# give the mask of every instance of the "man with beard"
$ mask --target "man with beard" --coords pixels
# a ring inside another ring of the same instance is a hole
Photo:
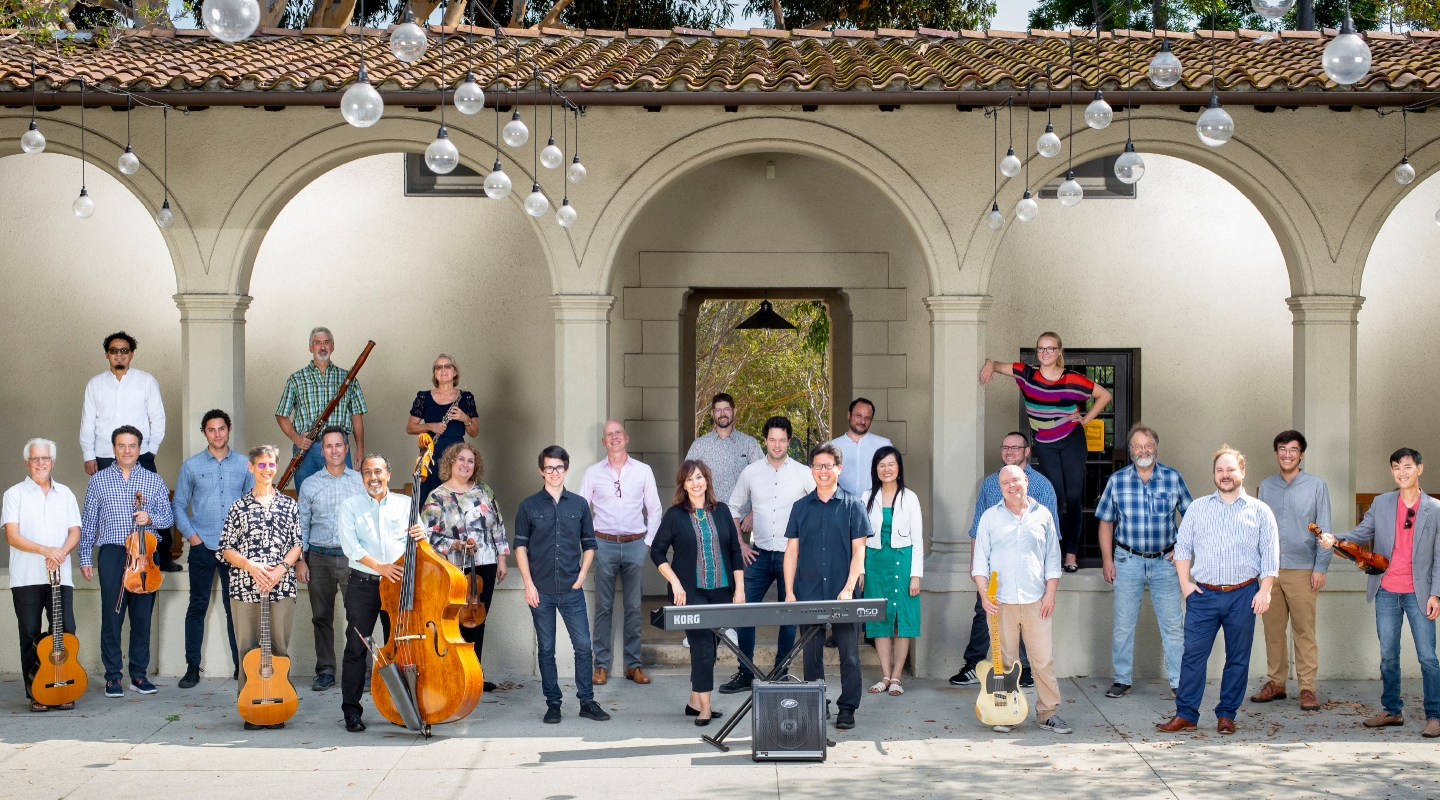
[[[711,415],[714,426],[711,431],[693,441],[685,459],[703,461],[711,471],[715,496],[723,501],[731,496],[742,472],[746,467],[761,460],[765,455],[755,438],[735,429],[735,400],[728,393],[719,393],[712,398]],[[748,510],[748,503],[734,519],[740,520]]]
[[[874,455],[881,447],[893,446],[889,439],[869,432],[875,412],[874,403],[860,396],[850,403],[847,416],[847,433],[827,443],[838,448],[847,467],[841,474],[839,485],[848,493],[858,497],[872,488],[870,484],[871,468]]]
[[[1279,570],[1279,540],[1276,519],[1268,506],[1244,492],[1245,459],[1242,453],[1224,445],[1212,459],[1216,493],[1195,500],[1187,510],[1175,544],[1174,560],[1182,593],[1186,598],[1184,651],[1173,719],[1155,726],[1167,734],[1196,728],[1206,680],[1206,668],[1218,631],[1225,630],[1225,662],[1216,713],[1218,734],[1234,734],[1234,716],[1244,698],[1256,619],[1269,607],[1272,587]]]
[[[333,335],[327,327],[316,327],[311,332],[309,346],[313,361],[289,376],[275,413],[277,424],[292,444],[292,454],[304,452],[305,456],[296,470],[294,486],[297,492],[307,478],[324,468],[325,462],[320,448],[314,448],[315,441],[306,435],[346,378],[348,371],[330,363],[335,346]],[[352,382],[328,422],[338,426],[348,435],[353,432],[355,440],[354,452],[364,453],[363,414],[368,410],[358,380]],[[345,467],[351,466],[350,455],[346,454]]]
[[[1179,682],[1184,640],[1180,586],[1173,555],[1177,532],[1177,517],[1183,516],[1193,500],[1180,472],[1157,462],[1158,433],[1138,423],[1129,431],[1128,444],[1132,464],[1111,475],[1096,510],[1104,580],[1114,585],[1112,642],[1113,686],[1104,694],[1115,699],[1130,692],[1133,679],[1134,638],[1143,594],[1147,586],[1161,634],[1168,682],[1172,696]]]

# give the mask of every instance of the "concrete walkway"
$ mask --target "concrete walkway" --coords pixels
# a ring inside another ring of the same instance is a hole
[[[1218,737],[1208,711],[1201,732],[1179,736],[1157,735],[1152,726],[1172,710],[1158,683],[1116,701],[1102,697],[1109,680],[1078,678],[1062,680],[1063,716],[1076,729],[1072,736],[1053,735],[1028,725],[1004,736],[981,726],[973,715],[975,690],[933,681],[910,681],[903,697],[865,695],[855,731],[831,733],[837,744],[825,764],[755,764],[749,759],[748,722],[739,727],[735,750],[725,754],[698,740],[701,731],[680,715],[689,689],[681,670],[663,670],[649,687],[614,680],[596,693],[615,719],[604,723],[578,718],[571,688],[560,726],[542,725],[539,681],[524,677],[520,688],[490,693],[468,720],[438,728],[430,742],[388,724],[367,709],[368,732],[348,735],[340,725],[339,690],[316,694],[301,686],[301,710],[284,731],[245,732],[235,714],[233,681],[210,680],[189,691],[162,684],[158,696],[107,700],[95,689],[71,712],[28,713],[16,675],[0,677],[0,797],[120,800],[127,798],[486,798],[650,798],[1010,797],[1181,798],[1440,797],[1440,740],[1423,740],[1418,686],[1407,686],[1407,725],[1375,733],[1357,725],[1378,700],[1379,682],[1329,682],[1320,687],[1323,711],[1302,715],[1295,700],[1242,708],[1235,737]],[[716,695],[718,709],[733,711],[738,699]]]

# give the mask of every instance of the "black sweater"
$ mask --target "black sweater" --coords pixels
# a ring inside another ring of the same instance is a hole
[[[651,559],[657,566],[666,563],[669,552],[673,549],[675,557],[669,561],[685,592],[694,592],[696,584],[697,540],[689,510],[673,505],[665,512],[650,550]],[[734,589],[734,572],[744,568],[739,542],[739,535],[728,507],[725,503],[717,503],[716,507],[707,514],[707,520],[717,538],[727,577]]]

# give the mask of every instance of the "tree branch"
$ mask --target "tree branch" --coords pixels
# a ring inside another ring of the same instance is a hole
[[[774,19],[774,23],[777,30],[785,30],[786,26],[784,14],[781,5],[780,0],[771,0],[771,8]]]
[[[516,0],[513,6],[512,13],[509,23],[509,27],[514,28],[521,28],[527,11],[527,4],[526,0]]]
[[[555,25],[564,9],[568,7],[574,0],[557,0],[549,11],[539,23],[539,28],[551,27]]]

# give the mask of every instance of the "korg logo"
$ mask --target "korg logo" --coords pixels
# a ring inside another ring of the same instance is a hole
[[[698,614],[674,614],[673,621],[676,625],[699,624],[700,619]]]
[[[859,608],[857,611],[857,616],[864,617],[878,617],[879,613],[877,609]]]

